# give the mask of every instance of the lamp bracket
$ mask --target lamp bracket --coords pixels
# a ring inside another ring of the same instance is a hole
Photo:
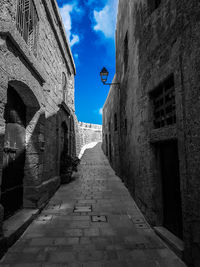
[[[104,85],[120,85],[120,83],[107,83],[103,82]]]

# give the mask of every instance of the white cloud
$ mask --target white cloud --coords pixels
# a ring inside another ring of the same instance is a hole
[[[79,57],[77,53],[73,55],[75,56],[74,57],[77,59],[79,58],[77,57]]]
[[[76,12],[79,13],[80,11],[81,10],[77,8],[76,3],[72,3],[74,4],[67,4],[60,8],[60,12],[63,22],[70,44],[71,47],[77,43],[79,43],[80,39],[78,35],[72,33],[72,25],[71,14],[72,12]]]
[[[63,22],[68,38],[70,38],[71,34],[71,27],[72,29],[71,22],[71,18],[70,13],[71,13],[73,9],[73,5],[64,5],[61,9],[60,7],[60,12]]]
[[[99,115],[102,115],[103,113],[103,108],[100,108],[99,111]]]
[[[103,33],[106,38],[113,38],[114,40],[115,34],[115,28],[116,24],[117,10],[118,0],[109,0],[106,6],[101,10],[100,11],[94,10],[94,18],[95,24],[93,28],[94,30],[98,32],[99,31]]]
[[[103,107],[98,109],[93,110],[94,113],[102,116],[103,112]]]
[[[80,39],[78,35],[76,35],[72,34],[72,38],[70,42],[71,48],[74,44],[79,43]]]

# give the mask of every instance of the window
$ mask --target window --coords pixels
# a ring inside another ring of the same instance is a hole
[[[124,127],[125,135],[127,135],[127,119],[125,119],[124,123]]]
[[[127,31],[124,41],[124,71],[126,72],[127,71],[128,63],[128,33]]]
[[[111,123],[109,121],[109,133],[111,130]]]
[[[28,45],[35,56],[37,55],[37,47],[38,29],[38,24],[39,20],[35,6],[33,2],[33,0],[18,0],[17,11],[16,22],[18,31]]]
[[[158,8],[161,3],[161,0],[148,0],[148,4],[150,12],[151,13],[156,9]]]
[[[63,101],[66,102],[66,91],[67,93],[66,89],[67,85],[67,80],[66,75],[63,71],[62,76],[62,87],[63,97]]]
[[[117,114],[115,112],[114,117],[114,131],[117,131]]]
[[[175,98],[174,79],[173,75],[170,76],[154,90],[151,95],[152,95],[153,104],[154,110],[154,124],[155,128],[159,128],[176,123],[176,115]]]
[[[106,156],[108,156],[108,138],[106,133]]]

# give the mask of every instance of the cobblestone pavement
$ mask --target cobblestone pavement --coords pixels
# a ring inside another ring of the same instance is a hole
[[[2,260],[0,266],[52,267],[56,266],[87,267],[124,267],[128,266],[133,267],[181,267],[186,265],[170,251],[154,233],[147,223],[128,192],[124,185],[111,168],[101,149],[101,143],[95,147],[85,151],[77,174],[79,178],[76,179],[69,184],[60,187],[60,188],[40,215],[29,227],[23,235],[14,246],[10,249]],[[108,221],[99,222],[106,219]]]

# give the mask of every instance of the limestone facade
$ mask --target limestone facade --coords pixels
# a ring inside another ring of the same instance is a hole
[[[61,153],[64,149],[72,156],[77,155],[76,140],[77,119],[75,114],[74,101],[74,78],[76,71],[72,55],[59,12],[56,0],[2,0],[0,7],[0,129],[1,133],[0,140],[0,182],[2,186],[0,192],[1,199],[0,212],[0,229],[6,214],[14,212],[11,202],[16,203],[20,197],[21,201],[16,208],[37,208],[44,204],[52,195],[60,184],[60,159]],[[18,159],[18,140],[21,146],[21,153],[19,159],[23,153],[24,157],[19,163],[20,167],[21,183],[12,184],[13,179],[18,179],[15,170],[15,163]],[[14,94],[18,97],[20,105],[16,106]],[[10,167],[14,178],[9,177]],[[10,195],[6,192],[12,189],[14,193]],[[20,187],[19,191],[15,191],[14,187]],[[25,118],[22,126],[22,117]]]
[[[97,124],[93,124],[89,123],[80,122],[78,123],[79,133],[79,137],[80,147],[81,149],[86,145],[93,142],[101,142],[102,140],[102,126]]]
[[[200,193],[199,165],[200,153],[200,93],[199,89],[200,79],[199,72],[200,38],[199,34],[200,28],[200,4],[198,0],[189,1],[185,0],[168,0],[164,1],[146,0],[119,0],[119,5],[116,35],[116,72],[115,81],[121,85],[111,87],[109,94],[103,109],[103,149],[110,159],[115,170],[119,172],[121,177],[126,184],[140,208],[152,226],[162,226],[172,232],[184,242],[184,260],[195,267],[200,266]],[[117,113],[117,127],[116,124],[116,117]]]

